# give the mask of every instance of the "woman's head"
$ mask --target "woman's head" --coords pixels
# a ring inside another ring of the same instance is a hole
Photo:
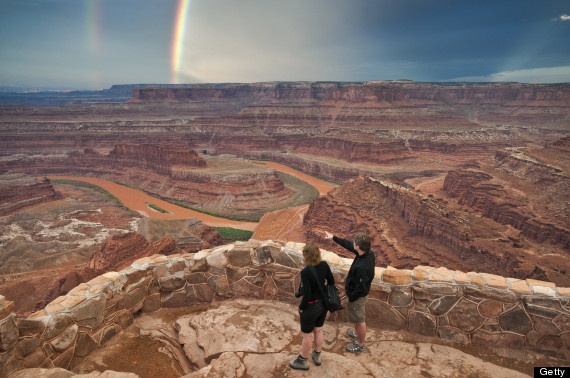
[[[361,233],[357,233],[355,236],[354,241],[357,246],[364,252],[368,252],[370,250],[371,244],[370,239],[367,234]]]
[[[303,249],[304,264],[307,265],[311,265],[315,266],[319,264],[321,261],[321,255],[320,250],[317,244],[316,243],[311,241],[306,244]]]

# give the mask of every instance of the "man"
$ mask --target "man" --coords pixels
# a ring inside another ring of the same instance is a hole
[[[354,242],[337,237],[326,231],[325,232],[325,239],[331,239],[344,248],[356,254],[346,279],[345,288],[348,299],[347,309],[350,322],[354,324],[354,330],[348,328],[347,333],[354,341],[354,343],[346,347],[346,351],[353,353],[361,352],[365,350],[366,323],[365,322],[365,306],[375,272],[375,256],[370,250],[371,243],[368,235],[361,233],[356,234],[354,238]]]

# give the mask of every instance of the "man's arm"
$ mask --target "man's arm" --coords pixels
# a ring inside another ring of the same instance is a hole
[[[354,249],[354,245],[352,241],[346,240],[333,235],[327,231],[325,231],[325,239],[331,239],[344,248],[358,255],[358,252]]]

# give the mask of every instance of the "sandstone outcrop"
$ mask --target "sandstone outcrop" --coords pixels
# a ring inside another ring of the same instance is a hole
[[[454,157],[451,163],[466,155],[492,155],[497,149],[552,141],[567,136],[568,112],[570,87],[566,84],[527,84],[507,83],[487,84],[443,83],[391,82],[339,83],[310,82],[190,85],[184,88],[135,88],[131,100],[119,109],[99,108],[106,119],[98,123],[91,117],[71,122],[65,117],[74,117],[82,111],[45,111],[43,120],[24,109],[0,124],[0,148],[7,154],[23,154],[30,155],[78,151],[88,148],[110,152],[116,145],[158,143],[179,148],[189,148],[215,154],[229,153],[249,157],[274,154],[281,161],[289,161],[302,154],[306,165],[312,165],[313,169],[336,174],[324,177],[337,180],[351,178],[361,174],[385,178],[390,177],[371,174],[363,164],[388,164],[406,162],[406,167],[414,167],[410,162],[422,161],[424,166],[409,170],[412,177],[420,172],[446,169],[448,164],[436,164],[441,155]],[[354,165],[341,168],[350,175],[332,172],[335,162],[310,157],[331,158]],[[143,121],[133,114],[138,111],[156,113]],[[109,122],[104,112],[110,113],[117,119]],[[437,154],[432,161],[426,154]],[[391,174],[394,170],[383,170],[384,174]],[[183,117],[171,120],[173,114]]]
[[[48,179],[38,180],[22,173],[12,172],[8,173],[0,174],[0,216],[4,216],[16,212],[20,211],[28,207],[55,200],[62,197],[55,190]]]
[[[420,83],[408,81],[371,81],[360,83],[310,82],[267,82],[247,84],[231,84],[219,85],[203,84],[189,85],[185,88],[163,88],[149,87],[133,89],[131,102],[186,101],[226,101],[230,99],[245,103],[264,102],[268,103],[275,102],[285,103],[296,102],[314,103],[324,101],[334,101],[357,102],[369,104],[376,102],[380,105],[409,106],[415,104],[463,104],[467,103],[512,105],[519,104],[539,106],[551,105],[566,106],[570,105],[570,90],[568,84],[532,84],[510,83],[488,84],[468,83]]]
[[[526,244],[524,236],[496,226],[488,221],[454,206],[443,199],[437,199],[392,183],[361,177],[318,198],[311,203],[304,219],[307,240],[316,240],[325,247],[347,257],[353,257],[350,253],[329,240],[324,239],[324,231],[329,231],[339,236],[350,239],[358,232],[364,232],[370,235],[378,266],[391,265],[400,268],[412,268],[417,265],[433,264],[446,266],[452,269],[471,270],[473,266],[494,274],[521,278],[550,279],[564,285],[570,284],[566,275],[560,273],[559,269],[565,270],[570,262],[567,255],[558,253],[558,263],[554,269],[550,261],[532,257],[534,253],[519,247]],[[474,181],[477,177],[488,177],[479,175],[469,178]],[[453,187],[469,185],[469,181]]]
[[[177,249],[183,252],[190,253],[209,248],[223,244],[220,234],[214,229],[206,225],[199,220],[195,218],[175,220],[165,220],[153,218],[141,218],[137,223],[137,232],[143,236],[151,243],[165,238],[166,237],[171,238],[175,241]],[[151,255],[159,252],[149,253]]]
[[[140,145],[122,144],[117,146],[108,154],[100,154],[88,148],[83,153],[73,152],[63,156],[59,155],[26,157],[0,162],[0,170],[20,170],[31,174],[92,176],[130,185],[156,195],[199,207],[204,210],[227,215],[257,213],[259,209],[271,210],[287,204],[296,195],[291,189],[287,188],[275,172],[243,161],[239,165],[228,156],[209,159],[214,167],[207,167],[204,159],[189,149],[146,144]]]
[[[169,255],[183,253],[195,252],[222,244],[222,240],[218,232],[194,219],[180,221],[148,220],[141,220],[145,233],[151,237],[149,242],[143,235],[136,233],[119,234],[110,238],[97,250],[93,254],[87,266],[83,268],[70,271],[58,277],[58,285],[51,287],[45,287],[46,294],[37,304],[35,309],[41,309],[55,298],[67,293],[75,287],[97,276],[109,271],[118,271],[129,267],[134,260],[156,255]],[[179,225],[188,226],[180,236],[175,236],[179,240],[185,236],[187,240],[191,239],[193,243],[183,243],[182,248],[177,243],[173,236],[172,229],[177,230]],[[162,226],[161,230],[157,233],[156,228]],[[156,235],[162,235],[159,239]]]
[[[526,206],[515,199],[511,199],[509,193],[502,185],[490,183],[492,177],[484,173],[466,170],[464,171],[451,171],[446,177],[443,188],[450,197],[458,197],[459,204],[464,205],[472,211],[477,211],[483,216],[502,224],[509,225],[521,231],[523,235],[540,243],[549,242],[560,244],[563,249],[570,250],[570,230],[564,228],[568,223],[564,222],[561,227],[538,218],[536,213],[529,212]],[[566,207],[564,197],[558,201],[554,196],[550,200],[555,202],[557,207]],[[566,182],[563,186],[570,187],[570,180],[564,176],[559,179]],[[553,184],[553,180],[548,180],[549,184]]]
[[[206,161],[198,156],[195,151],[189,149],[164,145],[150,144],[137,145],[131,144],[121,144],[116,146],[109,154],[116,162],[123,166],[132,166],[144,169],[149,169],[169,176],[175,178],[176,174],[175,172],[183,170],[206,166]],[[86,155],[90,151],[85,151]]]
[[[136,261],[127,269],[117,272],[108,272],[80,285],[25,319],[16,319],[11,312],[11,304],[2,298],[1,341],[2,375],[28,367],[49,367],[76,368],[91,353],[128,328],[138,312],[151,313],[162,308],[180,308],[239,298],[238,304],[180,318],[177,328],[185,350],[197,364],[211,364],[196,372],[197,376],[227,366],[234,366],[238,374],[259,353],[275,353],[275,362],[280,364],[290,358],[293,350],[298,351],[300,339],[283,355],[284,346],[291,342],[293,331],[297,329],[294,314],[294,292],[299,282],[303,244],[250,241],[217,247],[192,254],[146,257]],[[513,356],[512,351],[523,351],[526,361],[537,358],[536,353],[560,359],[559,363],[569,358],[567,332],[569,328],[570,310],[568,306],[570,290],[545,281],[512,279],[486,273],[453,271],[443,267],[418,266],[412,269],[388,268],[377,268],[367,307],[367,323],[372,335],[378,335],[375,330],[405,331],[413,335],[451,345],[472,345],[484,347],[500,355]],[[431,358],[442,361],[445,369],[447,347],[419,343],[415,346],[396,343],[385,345],[374,337],[369,344],[371,359],[344,355],[355,368],[371,372],[388,349],[410,350],[412,360],[417,361],[416,369],[430,371],[422,362]],[[323,259],[330,264],[338,285],[342,287],[351,262],[331,252],[322,251]],[[256,337],[243,337],[259,330],[269,330],[274,326],[280,329],[275,334]],[[345,342],[344,330],[334,331],[328,328],[327,346],[342,334]],[[334,316],[337,321],[346,322],[346,315],[343,311]],[[217,327],[222,326],[236,329],[235,333],[223,332]],[[464,363],[471,366],[473,360],[463,354]],[[334,356],[325,350],[324,359],[331,361]],[[263,306],[246,300],[263,299]],[[341,369],[340,365],[330,363],[328,369]],[[240,326],[248,326],[246,333],[237,331]],[[271,313],[283,313],[280,318],[272,318]],[[285,303],[270,304],[269,299]],[[272,343],[263,343],[271,335]],[[380,364],[384,372],[390,367]],[[211,326],[215,326],[209,334],[206,330]],[[240,348],[239,352],[234,350],[236,343]],[[442,357],[433,356],[441,351]],[[225,320],[218,324],[216,318]]]

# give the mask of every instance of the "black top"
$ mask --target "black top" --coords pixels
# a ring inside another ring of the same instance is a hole
[[[324,299],[313,274],[307,265],[301,272],[301,280],[303,288],[303,295],[301,303],[299,305],[299,309],[303,310],[308,306],[309,302],[313,302],[317,300],[321,301]],[[322,261],[314,267],[324,290],[324,283],[326,278],[327,283],[334,285],[334,278],[329,266],[325,261]]]
[[[332,237],[335,242],[356,255],[351,266],[346,279],[345,288],[347,296],[350,302],[354,302],[359,298],[368,295],[375,272],[375,256],[370,250],[367,252],[361,255],[355,250],[353,242],[334,236]]]

